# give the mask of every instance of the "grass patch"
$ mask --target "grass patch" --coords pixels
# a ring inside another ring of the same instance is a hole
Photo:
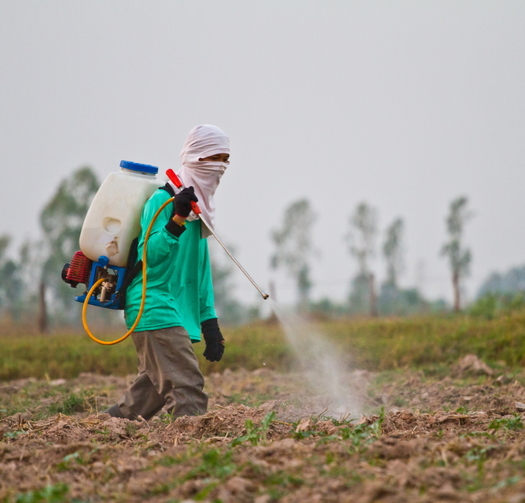
[[[178,475],[171,480],[159,484],[148,490],[145,496],[146,498],[157,495],[164,495],[169,493],[173,489],[186,481],[196,479],[204,479],[206,483],[205,487],[193,496],[192,500],[197,501],[203,500],[219,483],[235,473],[238,469],[238,465],[232,461],[233,450],[229,449],[225,451],[213,448],[197,452],[193,452],[191,456],[185,455],[184,460],[181,458],[164,457],[158,460],[155,465],[170,467],[174,465],[178,465],[182,462],[190,464],[198,463],[186,472]]]
[[[48,485],[42,489],[19,494],[17,496],[15,500],[16,503],[38,503],[42,502],[51,503],[60,503],[68,501],[67,494],[69,491],[69,487],[65,484],[57,484],[53,485]]]
[[[60,334],[46,336],[40,335],[16,336],[2,335],[0,339],[3,348],[0,357],[0,380],[11,380],[29,377],[34,377],[42,379],[48,377],[52,379],[77,377],[81,372],[89,372],[103,374],[127,375],[136,371],[137,358],[133,344],[131,340],[127,340],[117,346],[104,347],[95,343],[85,335],[75,334]]]
[[[0,394],[0,419],[14,414],[31,412],[32,420],[39,420],[59,413],[67,415],[73,414],[78,412],[93,411],[97,410],[96,400],[98,395],[91,389],[85,389],[73,392],[62,386],[50,387],[46,381],[36,381],[31,379],[26,385],[20,388],[14,387],[9,394],[4,395]],[[41,403],[35,407],[35,402]]]
[[[354,367],[377,371],[392,370],[411,367],[428,369],[438,377],[448,371],[448,366],[467,353],[473,353],[496,367],[504,365],[513,369],[525,365],[525,311],[503,315],[490,320],[466,315],[428,316],[394,319],[347,319],[316,324],[316,330],[334,342]],[[10,380],[27,377],[73,378],[81,372],[104,374],[125,375],[136,372],[137,357],[131,339],[115,346],[100,346],[83,334],[41,336],[5,335],[0,336],[2,347],[0,358],[0,380]],[[221,362],[209,362],[202,357],[204,343],[194,345],[203,374],[230,369],[244,368],[251,370],[262,367],[282,371],[293,369],[293,356],[279,325],[261,323],[223,330],[227,343],[225,354]],[[120,334],[114,333],[108,339]]]
[[[271,424],[276,418],[276,413],[273,411],[266,415],[262,421],[260,426],[255,426],[252,420],[247,420],[245,423],[246,434],[233,440],[231,444],[233,448],[234,447],[240,444],[245,442],[249,442],[253,445],[257,445],[261,442],[264,442]]]
[[[67,415],[70,415],[77,412],[82,412],[92,410],[95,405],[95,396],[86,391],[82,391],[79,393],[72,393],[64,395],[61,401],[49,405],[49,414],[52,415],[60,413]]]

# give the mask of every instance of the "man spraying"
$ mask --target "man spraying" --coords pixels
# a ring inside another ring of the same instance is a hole
[[[141,231],[138,244],[138,256],[142,255],[145,231],[156,212],[169,198],[175,196],[174,205],[168,205],[157,218],[152,228],[147,247],[147,293],[145,307],[141,320],[132,335],[139,361],[137,378],[120,399],[106,411],[114,417],[150,419],[164,407],[175,417],[202,414],[207,410],[208,396],[203,392],[204,380],[191,344],[200,341],[202,332],[206,345],[204,356],[210,361],[220,361],[224,352],[224,339],[220,331],[214,306],[214,298],[207,238],[210,233],[207,228],[192,212],[192,203],[198,202],[205,221],[213,230],[215,215],[214,193],[229,163],[229,139],[221,129],[212,125],[199,125],[189,132],[181,153],[182,167],[178,175],[186,188],[179,190],[169,181],[162,190],[157,190],[145,204],[141,217]],[[129,330],[137,317],[142,295],[140,273],[127,288],[125,318]]]

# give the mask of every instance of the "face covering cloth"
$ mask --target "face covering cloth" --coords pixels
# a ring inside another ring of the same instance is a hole
[[[185,187],[193,186],[204,218],[214,230],[215,218],[215,208],[214,195],[221,178],[230,162],[198,161],[204,158],[219,154],[230,154],[229,139],[221,129],[212,125],[198,125],[189,132],[181,152],[181,158],[182,166],[178,174]],[[206,225],[202,224],[202,238],[210,235]],[[195,215],[191,213],[189,220],[195,219]],[[172,184],[173,188],[178,191]]]

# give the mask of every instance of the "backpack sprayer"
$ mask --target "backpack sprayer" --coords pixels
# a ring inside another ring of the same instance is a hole
[[[99,344],[112,345],[123,341],[134,331],[140,321],[145,306],[147,282],[147,244],[155,221],[165,207],[174,201],[174,197],[170,197],[157,211],[149,224],[144,237],[141,263],[137,261],[137,242],[140,229],[140,214],[143,206],[147,200],[163,183],[156,179],[157,167],[125,161],[121,161],[121,172],[109,174],[95,196],[86,216],[80,236],[80,250],[74,254],[70,263],[64,265],[61,278],[73,288],[82,282],[87,288],[83,295],[76,296],[75,300],[82,303],[82,323],[89,337]],[[128,286],[139,271],[142,271],[142,294],[140,307],[135,321],[130,329],[121,337],[113,341],[103,341],[94,336],[88,326],[86,318],[88,305],[118,310],[125,308],[125,294]],[[192,203],[192,210],[202,221],[229,256],[254,286],[265,300],[269,297],[255,282],[218,237],[205,220],[197,203]],[[184,188],[182,182],[170,168],[166,173],[175,186],[180,189]]]

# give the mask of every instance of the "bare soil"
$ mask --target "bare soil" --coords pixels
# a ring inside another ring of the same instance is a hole
[[[174,419],[163,413],[149,422],[112,418],[103,412],[122,392],[133,378],[83,374],[72,380],[23,380],[0,383],[0,502],[137,502],[141,501],[162,502],[321,502],[388,503],[452,501],[525,503],[525,391],[523,375],[458,366],[436,375],[408,370],[377,374],[361,371],[349,372],[345,379],[351,384],[363,408],[338,417],[327,417],[324,400],[305,389],[303,376],[262,370],[226,372],[207,376],[210,410],[204,416]]]

